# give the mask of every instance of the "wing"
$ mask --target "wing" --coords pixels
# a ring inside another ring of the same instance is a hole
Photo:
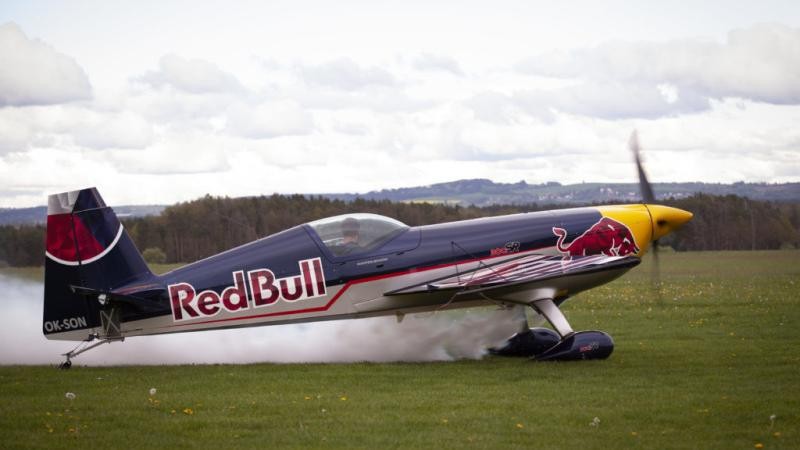
[[[449,290],[460,291],[459,293],[473,293],[501,287],[507,287],[559,277],[615,269],[632,267],[640,263],[640,258],[632,256],[616,256],[594,255],[565,259],[560,256],[535,254],[520,256],[513,259],[489,265],[483,264],[472,270],[441,278],[431,280],[391,291],[384,294],[388,296]]]

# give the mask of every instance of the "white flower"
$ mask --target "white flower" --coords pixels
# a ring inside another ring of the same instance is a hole
[[[150,396],[152,396],[156,395],[157,391],[156,388],[152,387],[154,388],[150,388],[149,393]]]
[[[66,398],[70,400],[74,400],[76,397],[76,395],[75,394],[71,392],[67,392],[65,395]]]
[[[588,425],[596,427],[597,426],[600,424],[600,420],[598,417],[594,417],[594,418],[590,424]]]

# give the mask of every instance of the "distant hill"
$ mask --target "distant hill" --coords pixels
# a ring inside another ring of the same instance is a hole
[[[372,200],[389,200],[397,202],[419,202],[466,206],[472,205],[483,207],[492,205],[551,204],[586,204],[615,201],[628,202],[640,200],[638,183],[586,183],[563,185],[557,182],[538,184],[529,184],[523,181],[516,183],[496,183],[487,179],[468,179],[423,186],[375,191],[359,194],[349,193],[317,194],[324,198],[351,201],[357,198]],[[658,199],[684,199],[696,193],[715,195],[735,195],[755,200],[800,203],[800,183],[771,184],[738,182],[732,184],[694,183],[656,183],[652,185]],[[44,223],[46,215],[46,206],[27,208],[0,208],[0,225],[10,225]],[[165,209],[166,205],[133,205],[113,207],[120,216],[135,217],[158,215]]]
[[[46,219],[46,212],[47,208],[44,206],[24,208],[0,208],[0,225],[40,224],[44,224]],[[132,205],[128,206],[112,206],[119,217],[138,217],[158,215],[167,207],[162,205]]]
[[[640,200],[638,183],[586,183],[563,185],[557,182],[550,182],[542,184],[528,184],[523,181],[516,183],[496,183],[486,179],[469,179],[410,188],[388,189],[360,194],[322,194],[323,197],[348,201],[358,198],[373,200],[386,199],[399,202],[420,202],[483,206],[502,204],[587,204],[599,202],[620,201],[627,202]],[[694,182],[690,183],[653,183],[654,191],[658,199],[685,198],[697,193],[716,195],[735,195],[752,199],[779,202],[800,202],[800,183],[771,184],[738,182],[731,184],[721,184]]]

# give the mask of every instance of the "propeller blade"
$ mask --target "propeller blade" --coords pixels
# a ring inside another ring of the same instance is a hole
[[[655,196],[651,185],[648,180],[641,161],[640,152],[640,147],[638,139],[638,134],[636,130],[634,130],[629,141],[629,146],[634,155],[635,162],[637,167],[639,181],[640,191],[641,194],[645,203],[655,203]]]
[[[639,181],[640,192],[644,203],[653,205],[656,201],[653,189],[648,179],[641,160],[640,149],[637,130],[633,130],[629,142],[629,147],[633,153],[637,169]],[[652,244],[652,248],[653,262],[651,278],[651,285],[654,292],[659,303],[663,301],[660,278],[659,247],[659,243],[656,238]]]

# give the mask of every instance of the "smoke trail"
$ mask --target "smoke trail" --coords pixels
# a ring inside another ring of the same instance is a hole
[[[75,363],[81,365],[226,363],[282,362],[441,361],[465,358],[481,358],[489,346],[498,344],[517,330],[512,311],[480,309],[467,314],[451,313],[409,315],[400,324],[392,317],[299,324],[128,338],[125,342],[101,346],[77,357]],[[73,348],[75,342],[49,341],[43,337],[41,329],[43,284],[0,274],[0,291],[6,295],[0,302],[8,320],[0,330],[0,364],[57,364],[63,359],[60,355]]]

